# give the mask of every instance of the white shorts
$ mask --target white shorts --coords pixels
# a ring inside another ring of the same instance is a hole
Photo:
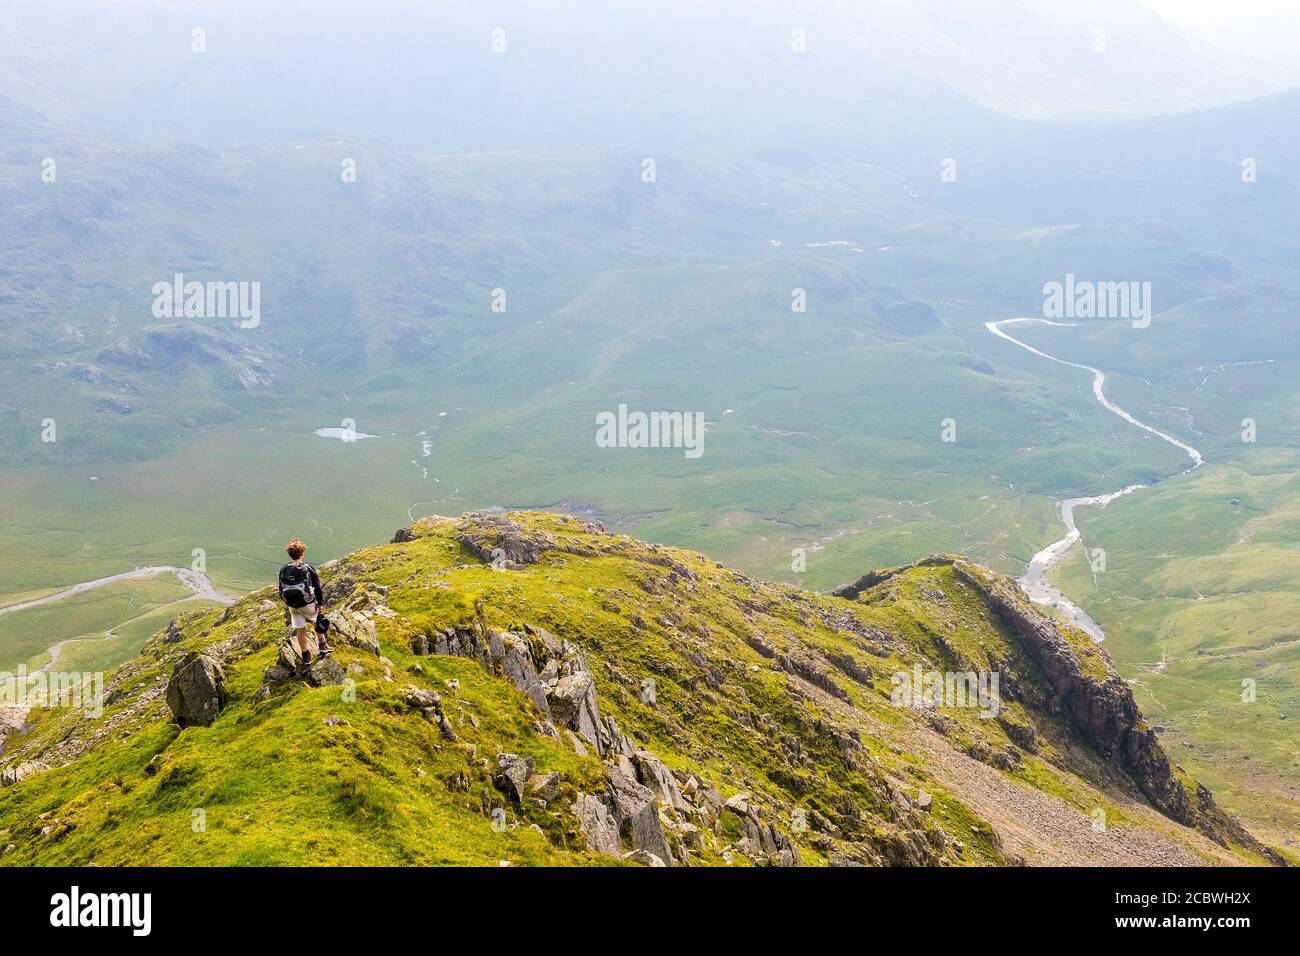
[[[317,618],[317,605],[313,603],[301,608],[295,609],[290,607],[291,617],[291,625],[294,630],[304,628],[310,622],[314,624]]]

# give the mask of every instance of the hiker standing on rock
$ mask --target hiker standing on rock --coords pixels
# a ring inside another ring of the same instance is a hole
[[[310,663],[311,655],[307,640],[307,623],[312,623],[318,636],[317,647],[321,657],[333,651],[325,636],[324,616],[321,612],[323,604],[323,592],[317,570],[303,561],[307,548],[302,540],[294,539],[285,548],[291,561],[281,568],[279,574],[279,595],[291,611],[291,624],[299,653],[304,663]]]

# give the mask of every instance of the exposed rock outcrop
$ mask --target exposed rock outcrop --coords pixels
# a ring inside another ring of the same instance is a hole
[[[557,540],[552,536],[523,528],[506,515],[468,514],[457,536],[457,541],[480,559],[500,567],[519,567],[537,563],[544,551],[558,546]]]
[[[167,703],[176,721],[181,727],[210,725],[226,705],[227,695],[224,672],[220,663],[208,655],[192,651],[183,656],[174,667],[165,694]]]
[[[470,627],[448,628],[433,635],[420,635],[412,642],[415,654],[449,654],[475,659],[491,672],[504,677],[529,698],[548,720],[579,735],[601,755],[605,752],[599,733],[599,719],[594,682],[582,653],[570,643],[558,639],[543,629],[525,625],[521,632],[497,632],[480,624]]]
[[[294,638],[287,635],[278,646],[277,662],[263,671],[263,681],[255,698],[260,701],[269,698],[276,686],[295,679],[301,680],[311,686],[318,687],[344,684],[347,678],[343,665],[331,655],[320,656],[314,635],[309,634],[308,646],[312,656],[310,662],[305,665]]]
[[[581,830],[586,837],[589,849],[608,856],[621,856],[620,827],[610,801],[601,796],[595,796],[579,792],[574,805],[574,812]]]
[[[0,787],[9,787],[30,776],[45,769],[45,765],[37,761],[29,761],[0,768]]]
[[[520,757],[514,754],[498,753],[492,782],[500,790],[505,793],[516,803],[521,803],[525,797],[528,782],[535,768],[535,764],[532,758]]]
[[[1221,845],[1236,844],[1265,856],[1277,864],[1284,861],[1275,851],[1259,843],[1240,823],[1216,805],[1209,790],[1197,784],[1195,799],[1177,775],[1156,734],[1143,717],[1129,687],[1107,662],[1104,680],[1086,674],[1078,654],[1051,619],[1036,611],[1013,583],[984,574],[965,562],[953,561],[954,576],[974,588],[1012,630],[1028,654],[1042,670],[1053,693],[1048,707],[1067,716],[1079,734],[1104,756],[1118,763],[1155,807],[1179,823],[1199,829]]]
[[[746,800],[733,800],[726,801],[725,809],[739,819],[745,835],[738,845],[741,852],[758,862],[782,866],[799,866],[803,864],[798,846],[786,835],[770,823],[764,823],[760,818],[756,808]]]

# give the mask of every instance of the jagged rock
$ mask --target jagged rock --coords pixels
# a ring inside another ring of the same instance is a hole
[[[1176,778],[1155,734],[1144,722],[1128,686],[1106,664],[1107,678],[1097,681],[1085,674],[1078,655],[1061,634],[1055,622],[1037,612],[1005,584],[986,579],[964,562],[954,561],[954,576],[975,588],[1016,635],[1021,644],[1042,669],[1056,697],[1056,705],[1103,755],[1118,761],[1157,808],[1182,824],[1195,825],[1195,812],[1186,790]]]
[[[528,641],[519,635],[507,632],[495,636],[495,642],[490,642],[489,647],[493,657],[499,664],[502,675],[531,700],[548,718],[553,715],[548,702],[548,697],[533,662],[532,651]]]
[[[727,799],[723,804],[725,808],[743,816],[747,815],[749,811],[748,801],[749,793],[738,793]]]
[[[470,514],[465,516],[457,541],[483,561],[507,567],[536,564],[546,550],[556,547],[557,543],[553,536],[524,528],[507,516],[499,515]]]
[[[313,687],[332,686],[343,685],[347,679],[342,665],[332,656],[314,658],[301,675],[303,680]]]
[[[1021,759],[1020,753],[1014,746],[1009,745],[1002,750],[994,751],[989,762],[995,767],[1006,772],[1014,771],[1019,766]]]
[[[227,697],[224,672],[219,662],[203,653],[192,651],[185,654],[174,667],[165,693],[166,701],[180,727],[210,725],[226,705]]]
[[[922,789],[918,794],[916,805],[918,808],[926,812],[930,812],[933,801],[932,795]]]
[[[45,765],[38,761],[27,761],[0,769],[0,787],[9,787],[30,776],[45,769]]]
[[[688,822],[685,822],[678,825],[678,834],[683,845],[695,850],[703,850],[704,846],[704,832],[698,827]]]
[[[322,580],[323,595],[326,607],[336,607],[342,604],[346,598],[354,592],[357,586],[354,576],[347,570],[340,570],[339,572],[328,576]]]
[[[617,754],[610,757],[607,762],[609,766],[616,767],[630,778],[639,782],[637,770],[635,765],[631,759],[621,754]]]
[[[416,653],[450,654],[478,660],[485,668],[504,677],[529,698],[551,724],[577,732],[602,754],[594,683],[580,651],[540,628],[525,626],[523,632],[496,632],[479,627],[447,628],[433,635],[421,635],[411,643]]]
[[[736,847],[757,863],[785,866],[802,866],[801,855],[796,844],[774,826],[762,822],[755,807],[749,803],[749,793],[739,793],[721,803],[721,807],[739,818],[744,835]]]
[[[21,731],[25,726],[29,709],[25,706],[7,705],[9,706],[0,706],[0,753],[3,749],[3,739],[10,734]]]
[[[638,863],[650,867],[668,867],[667,863],[657,855],[642,849],[636,849],[629,852],[622,857],[626,860]]]
[[[842,838],[844,834],[842,830],[831,820],[822,813],[815,809],[812,809],[809,814],[809,818],[812,829],[833,837]]]
[[[430,709],[439,710],[441,706],[441,697],[436,691],[412,686],[408,686],[402,690],[403,699],[411,708],[423,710]]]
[[[634,848],[648,851],[671,865],[672,854],[660,823],[653,793],[620,768],[611,766],[607,768],[606,774],[609,787],[609,798],[621,833],[629,838]]]
[[[459,739],[449,718],[443,713],[439,718],[439,725],[440,729],[446,738],[454,742]]]
[[[527,782],[527,789],[530,796],[544,800],[548,803],[553,802],[561,795],[562,787],[562,778],[559,772],[554,771],[544,775],[538,774],[529,778]]]
[[[429,652],[433,654],[459,656],[476,660],[491,670],[491,662],[486,646],[475,629],[466,627],[464,628],[447,628],[433,635],[429,635]]]
[[[599,728],[599,716],[597,706],[594,681],[587,671],[579,671],[559,679],[553,689],[547,691],[547,699],[553,719],[561,725],[573,730],[601,752]]]
[[[665,765],[656,757],[648,751],[640,750],[632,758],[635,765],[639,782],[650,790],[662,804],[677,810],[686,809],[687,803],[679,789],[675,779]]]
[[[330,632],[331,637],[337,642],[345,643],[377,656],[382,652],[376,633],[374,621],[369,617],[353,611],[343,610],[328,615],[333,626]]]
[[[869,687],[874,676],[873,669],[868,665],[860,662],[847,653],[826,653],[827,660],[837,668],[858,683]]]
[[[607,716],[602,720],[598,736],[603,754],[607,759],[619,756],[630,758],[636,753],[637,747],[627,736],[621,733],[617,723],[612,716]]]
[[[909,827],[893,827],[886,829],[877,842],[889,865],[914,867],[935,865],[940,861],[923,830]]]
[[[295,670],[289,668],[278,662],[266,668],[263,674],[263,681],[255,696],[255,701],[260,702],[268,699],[271,695],[275,686],[288,680],[294,676]]]
[[[527,782],[533,774],[535,764],[532,758],[522,758],[514,754],[504,753],[498,755],[493,777],[493,784],[517,803],[521,803],[525,795]]]
[[[958,724],[950,716],[935,711],[927,710],[924,714],[924,718],[929,725],[937,732],[946,737],[958,730]]]
[[[812,656],[801,654],[779,654],[776,659],[779,666],[788,673],[796,676],[846,702],[851,700],[850,695],[836,683],[826,668]]]
[[[277,650],[277,660],[274,666],[291,675],[297,672],[303,662],[302,657],[295,640],[291,637],[287,637],[279,643]],[[315,657],[316,651],[315,637],[309,632],[308,639],[309,650]]]
[[[608,799],[579,792],[573,808],[580,829],[586,837],[589,849],[602,854],[618,857],[621,852],[619,822]]]
[[[714,787],[705,787],[700,790],[695,806],[698,818],[705,827],[716,832],[720,824],[720,819],[724,806],[724,802],[720,793]]]
[[[552,724],[575,731],[603,755],[594,681],[580,652],[570,644],[560,641],[541,628],[526,626],[523,633],[482,631],[478,628],[448,628],[415,644],[417,651],[425,647],[433,654],[449,654],[478,660],[485,668],[504,677],[529,698]]]

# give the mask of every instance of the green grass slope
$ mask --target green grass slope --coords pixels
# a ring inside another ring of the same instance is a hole
[[[1161,731],[1163,745],[1175,759],[1215,789],[1224,804],[1261,836],[1294,853],[1300,850],[1300,798],[1295,783],[1300,764],[1300,740],[1290,727],[1300,706],[1300,685],[1295,678],[1300,652],[1295,623],[1300,604],[1294,585],[1300,566],[1294,532],[1300,517],[1295,454],[1264,450],[1231,463],[1215,463],[1173,483],[1080,516],[1086,546],[1106,549],[1106,570],[1094,576],[1080,553],[1060,567],[1059,582],[1092,612],[1107,631],[1106,645],[1120,673],[1130,681],[1139,704]]]

